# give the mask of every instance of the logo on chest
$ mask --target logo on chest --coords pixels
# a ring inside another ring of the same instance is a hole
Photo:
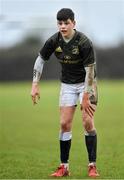
[[[73,46],[72,49],[72,54],[78,55],[79,54],[79,50],[78,46]]]
[[[55,50],[55,52],[62,52],[62,50],[60,46],[58,46]]]

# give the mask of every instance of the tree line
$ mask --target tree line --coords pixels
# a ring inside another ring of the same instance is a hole
[[[41,47],[42,47],[43,41],[38,38],[34,37],[28,37],[21,42],[12,47],[8,48],[0,49],[0,81],[15,81],[32,80],[32,71],[35,60]],[[124,78],[124,43],[121,43],[118,47],[114,47],[106,48],[103,49],[98,47],[95,47],[96,54],[97,60],[97,75],[99,79],[117,79]],[[42,78],[43,79],[58,79],[61,68],[56,58],[52,55],[51,60],[46,63],[44,67]]]

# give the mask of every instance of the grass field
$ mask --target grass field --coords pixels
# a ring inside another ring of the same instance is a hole
[[[59,113],[58,104],[59,90],[60,82],[41,82],[41,98],[39,103],[37,106],[33,106],[31,101],[30,94],[31,83],[8,83],[0,84],[0,179],[50,179],[49,175],[59,164],[59,144],[58,140],[59,124]],[[98,134],[98,157],[97,164],[100,174],[101,174],[100,179],[124,179],[124,81],[101,81],[99,84],[99,105],[95,117],[95,122]],[[81,113],[78,105],[74,119],[73,126],[73,138],[70,156],[70,168],[71,174],[70,179],[87,179],[87,155],[84,140],[81,119]]]

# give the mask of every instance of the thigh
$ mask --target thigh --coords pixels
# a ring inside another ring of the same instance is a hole
[[[61,130],[64,131],[71,131],[73,118],[74,117],[74,113],[76,108],[75,106],[64,106],[66,107],[62,106],[60,108],[60,122]]]
[[[72,121],[76,107],[74,106],[65,106],[67,107],[61,106],[60,109],[60,116],[61,120],[71,119]]]

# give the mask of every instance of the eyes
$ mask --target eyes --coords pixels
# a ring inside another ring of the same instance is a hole
[[[71,22],[63,21],[65,22],[61,21],[63,22],[58,22],[59,27],[60,26],[65,25],[69,25],[70,23]]]

